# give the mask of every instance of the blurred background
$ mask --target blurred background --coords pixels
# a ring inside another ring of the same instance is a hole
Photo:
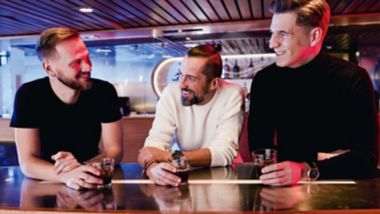
[[[35,43],[39,33],[50,27],[65,26],[79,30],[90,51],[93,64],[93,77],[106,80],[114,84],[123,105],[128,105],[129,109],[124,109],[124,113],[135,112],[139,114],[154,113],[156,103],[163,88],[169,83],[178,80],[178,70],[181,65],[181,58],[190,48],[199,44],[210,43],[221,43],[224,66],[223,78],[240,83],[244,88],[249,89],[252,78],[261,68],[273,62],[274,58],[268,46],[271,14],[267,11],[270,0],[58,0],[0,0],[0,116],[9,118],[12,113],[14,95],[18,87],[24,83],[47,75],[43,71],[34,49]],[[324,44],[324,50],[366,68],[373,80],[375,90],[379,91],[380,53],[380,0],[328,0],[331,7],[332,17],[329,31]]]

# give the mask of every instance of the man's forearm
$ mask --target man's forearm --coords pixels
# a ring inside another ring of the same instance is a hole
[[[203,148],[203,149],[192,151],[187,151],[183,152],[185,156],[190,162],[191,166],[210,166],[211,164],[211,153],[209,149],[207,148]]]
[[[147,169],[148,166],[153,163],[167,162],[171,160],[171,152],[162,150],[154,147],[146,146],[139,151],[138,161],[141,166],[145,169]]]
[[[35,158],[25,161],[21,161],[20,164],[21,169],[25,176],[31,178],[43,180],[58,181],[60,181],[59,177],[55,171],[54,166],[54,165],[44,160],[36,158]]]

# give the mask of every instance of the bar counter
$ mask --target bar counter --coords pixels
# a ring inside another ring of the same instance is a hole
[[[285,213],[289,214],[298,213],[363,213],[380,214],[380,178],[351,181],[321,181],[313,183],[304,183],[296,186],[275,188],[262,185],[256,180],[249,179],[252,173],[252,164],[240,164],[232,167],[204,168],[192,169],[189,181],[189,185],[178,188],[158,186],[153,184],[143,176],[141,168],[135,163],[125,163],[116,169],[112,182],[112,188],[108,189],[79,191],[71,190],[63,184],[41,181],[25,178],[18,167],[0,167],[0,213],[14,214],[19,213],[145,213],[173,212],[178,213],[188,212],[207,213]]]

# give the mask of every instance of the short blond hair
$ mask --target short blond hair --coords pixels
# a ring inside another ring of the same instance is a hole
[[[54,54],[55,52],[55,46],[59,43],[66,40],[74,38],[79,38],[79,32],[74,29],[65,27],[56,27],[54,28],[50,28],[42,32],[38,41],[37,42],[36,46],[36,50],[38,57],[41,61],[45,58],[50,56]]]

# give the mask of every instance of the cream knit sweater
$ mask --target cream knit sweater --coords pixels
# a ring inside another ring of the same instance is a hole
[[[161,96],[157,104],[156,113],[152,127],[145,142],[145,146],[150,146],[157,147],[164,150],[170,150],[175,137],[179,146],[184,151],[191,151],[203,148],[208,148],[211,153],[211,166],[225,166],[232,163],[238,153],[238,141],[240,132],[242,127],[243,117],[242,107],[244,102],[244,92],[240,86],[221,80],[220,85],[213,97],[208,103],[201,105],[183,106],[181,103],[181,92],[177,82],[166,87]]]

